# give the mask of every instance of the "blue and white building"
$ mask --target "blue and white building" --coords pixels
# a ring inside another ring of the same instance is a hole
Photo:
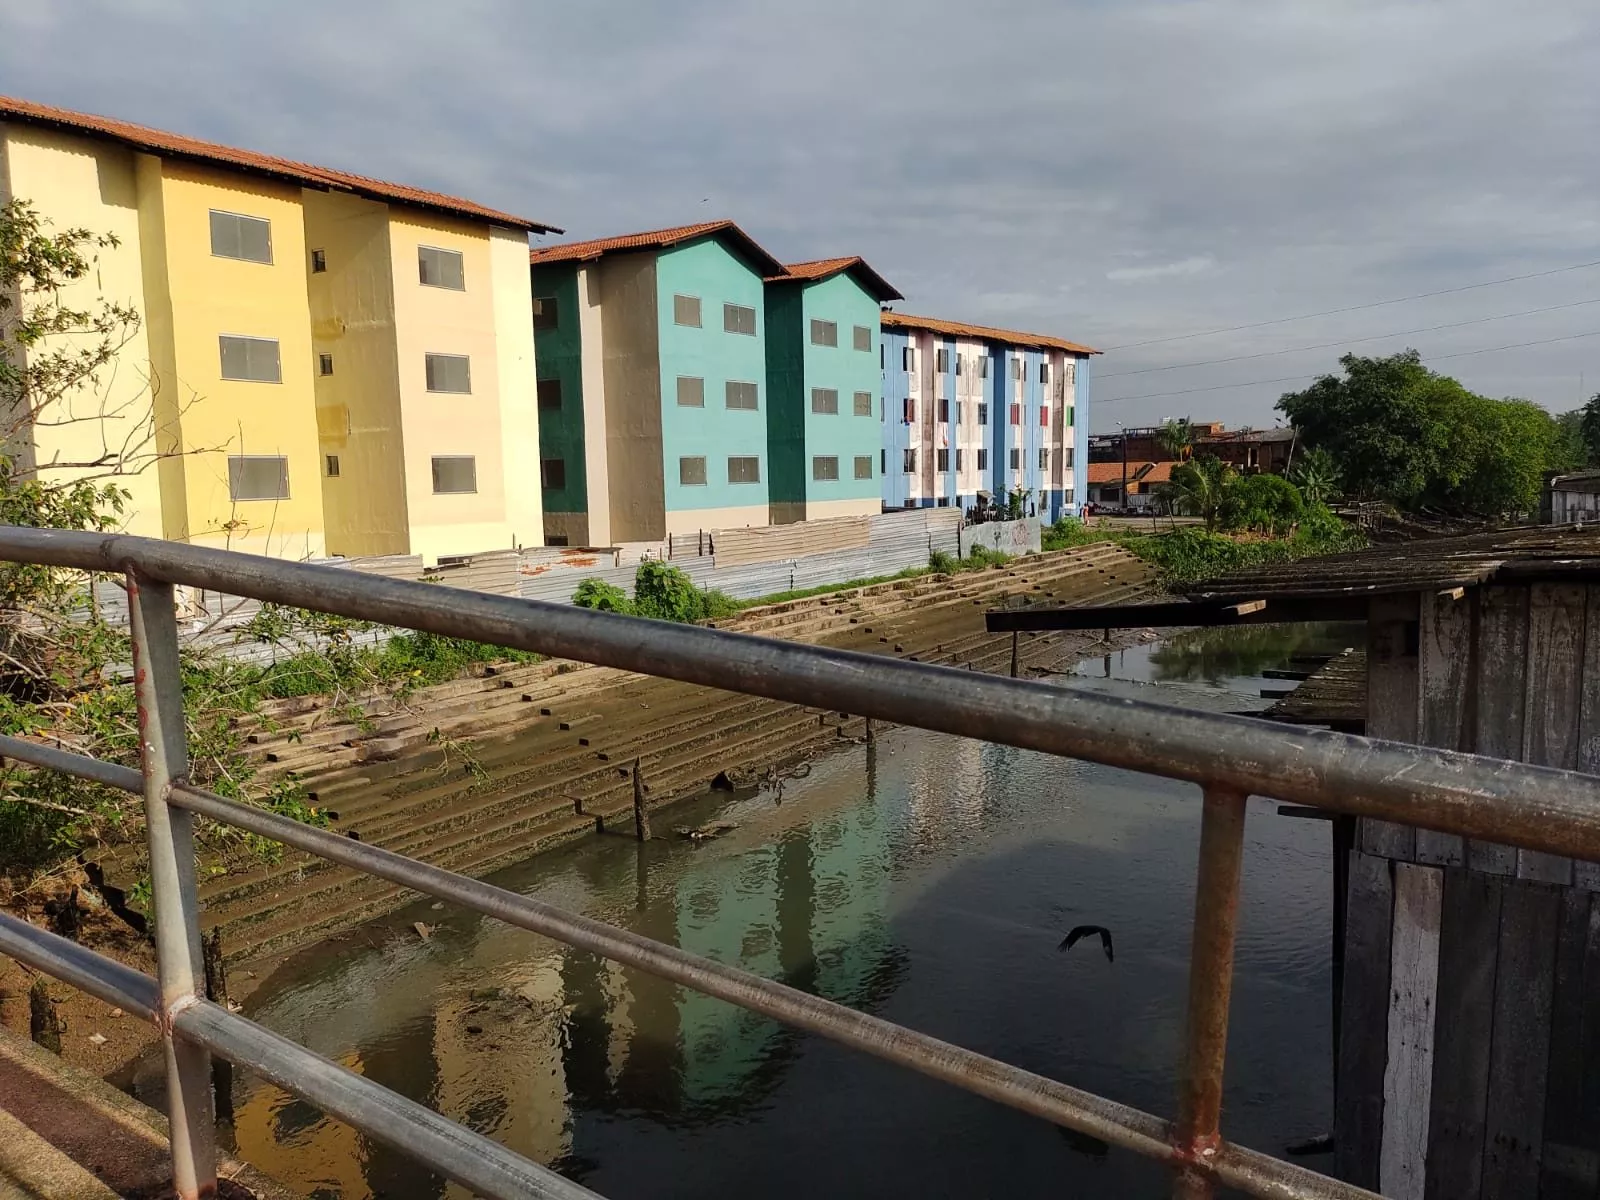
[[[886,311],[882,313],[883,495],[885,510],[921,507],[972,507],[983,490],[1000,502],[1020,488],[1026,509],[1050,520],[1079,513],[1087,497],[1078,482],[1087,479],[1089,361],[1097,350],[1058,338]]]

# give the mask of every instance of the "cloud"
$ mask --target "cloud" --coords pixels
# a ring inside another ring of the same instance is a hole
[[[1112,269],[1106,273],[1106,279],[1115,282],[1136,282],[1169,277],[1194,275],[1209,271],[1215,264],[1215,260],[1210,255],[1191,257],[1157,266]]]
[[[1100,374],[1173,365],[1159,375],[1107,379],[1095,388],[1095,424],[1153,419],[1192,403],[1194,416],[1263,424],[1284,384],[1261,381],[1331,369],[1335,350],[1208,366],[1185,364],[1561,303],[1597,294],[1600,268],[1398,306],[1192,339],[1155,341],[1600,259],[1600,157],[1582,152],[1600,123],[1600,8],[1590,0],[1543,0],[1537,22],[1502,0],[1286,0],[1267,6],[1252,0],[995,0],[979,18],[960,0],[815,0],[804,6],[629,0],[460,0],[443,21],[433,0],[221,6],[198,0],[54,0],[28,22],[0,17],[0,90],[448,192],[596,236],[727,214],[787,260],[859,252],[907,295],[907,310],[1049,332],[1107,348]],[[1600,337],[1440,362],[1474,388],[1568,407],[1600,385]],[[1600,330],[1600,317],[1579,309],[1422,337],[1424,355]],[[1158,399],[1141,393],[1216,388]]]

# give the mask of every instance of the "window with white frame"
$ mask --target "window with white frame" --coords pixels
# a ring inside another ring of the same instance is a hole
[[[728,483],[733,484],[757,484],[761,480],[759,456],[730,456],[727,460]]]
[[[811,391],[811,409],[814,414],[834,415],[838,414],[838,389],[814,388]]]
[[[271,228],[269,220],[220,210],[210,210],[210,227],[211,253],[215,256],[270,265],[272,261]]]
[[[838,343],[838,327],[836,322],[818,319],[811,319],[810,324],[810,339],[812,344],[829,347],[836,347]]]
[[[754,307],[743,306],[731,303],[724,303],[724,327],[726,332],[752,336],[756,335],[756,311]]]
[[[730,410],[756,411],[759,405],[758,386],[755,382],[741,381],[728,381],[725,385],[725,408]]]
[[[454,290],[464,290],[464,255],[459,251],[422,245],[418,249],[419,281],[423,285]]]
[[[854,478],[858,480],[869,480],[873,478],[873,467],[870,455],[859,455],[854,457]]]
[[[427,391],[439,393],[471,394],[470,357],[462,355],[435,353],[426,353],[425,358],[425,382]]]
[[[872,345],[872,332],[870,327],[857,325],[853,327],[853,343],[855,351],[870,352]]]

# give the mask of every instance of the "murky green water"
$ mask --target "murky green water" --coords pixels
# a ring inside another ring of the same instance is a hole
[[[1162,780],[908,729],[833,755],[782,793],[714,799],[658,822],[657,842],[604,838],[501,874],[498,885],[561,903],[1153,1112],[1175,1109],[1199,820],[1198,789]],[[661,982],[461,911],[422,904],[285,966],[251,998],[249,1016],[612,1197],[1166,1195],[1167,1176],[1134,1156],[1069,1138],[1051,1126]],[[1328,826],[1276,816],[1274,804],[1251,802],[1225,1113],[1228,1135],[1269,1152],[1331,1126]],[[420,1199],[461,1192],[269,1085],[248,1081],[240,1085],[237,1138],[242,1155],[309,1195]],[[1261,707],[1259,672],[1309,650],[1342,648],[1356,639],[1350,628],[1218,630],[1091,661],[1061,685],[1103,688],[1234,712]],[[738,823],[733,833],[696,847],[662,828],[717,817]],[[1091,940],[1058,952],[1064,931],[1080,922],[1107,925],[1116,938],[1113,962]],[[411,930],[416,920],[435,927],[427,941]]]

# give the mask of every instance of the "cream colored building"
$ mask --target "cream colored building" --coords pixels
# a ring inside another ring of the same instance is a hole
[[[102,474],[107,458],[128,459],[129,532],[289,557],[412,553],[425,558],[543,542],[527,234],[553,228],[451,197],[208,143],[120,122],[0,97],[0,199],[26,200],[58,230],[74,227],[117,236],[88,278],[73,285],[66,302],[88,308],[101,298],[135,307],[143,321],[112,372],[68,401],[71,421],[37,423],[24,452],[47,477]]]

